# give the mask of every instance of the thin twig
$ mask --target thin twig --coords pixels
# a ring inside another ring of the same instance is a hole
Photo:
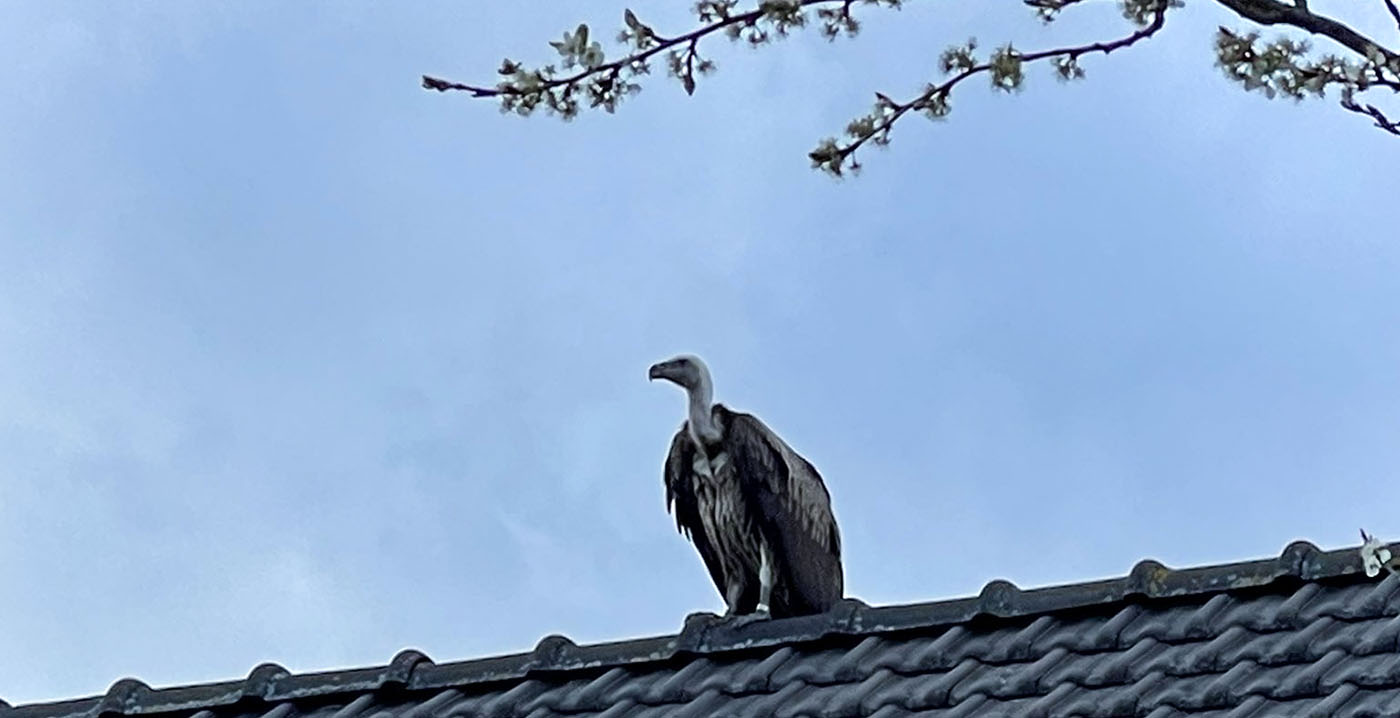
[[[829,160],[831,166],[838,167],[867,142],[875,138],[886,137],[894,124],[909,111],[930,108],[937,100],[946,98],[955,86],[972,76],[988,71],[993,67],[990,63],[983,63],[964,70],[940,85],[930,86],[919,96],[905,103],[888,103],[889,113],[873,127],[873,131],[856,138],[848,144],[837,146]],[[1153,35],[1163,27],[1168,6],[1164,2],[1155,10],[1151,23],[1129,35],[1114,41],[1048,50],[1019,55],[1022,64],[1055,57],[1067,56],[1072,60],[1089,53],[1100,52],[1107,54],[1115,50],[1130,46]]]
[[[1370,117],[1374,122],[1375,126],[1393,135],[1400,136],[1400,120],[1390,120],[1379,108],[1370,104],[1362,105],[1349,96],[1344,96],[1340,103],[1344,109]]]
[[[1383,0],[1389,12],[1396,23],[1399,30],[1400,28],[1400,6],[1398,6],[1394,0]]]
[[[750,26],[765,16],[767,9],[761,6],[759,8],[727,17],[673,38],[663,38],[654,36],[658,44],[644,51],[628,55],[611,62],[588,68],[570,76],[545,80],[530,92],[546,91],[558,87],[574,84],[594,75],[611,72],[616,73],[628,66],[645,61],[661,52],[689,42],[691,51],[701,38],[735,25]],[[422,79],[422,87],[442,92],[451,90],[469,92],[473,97],[486,98],[508,95],[522,95],[528,92],[507,83],[492,87],[473,86],[424,75]],[[798,0],[798,5],[803,8],[816,5],[831,4],[846,0]]]

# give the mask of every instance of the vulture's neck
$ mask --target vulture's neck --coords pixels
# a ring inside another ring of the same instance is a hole
[[[689,402],[688,406],[689,424],[692,437],[697,443],[701,445],[718,441],[721,437],[719,429],[715,424],[712,411],[712,387],[708,377],[703,377],[698,386],[688,392]]]

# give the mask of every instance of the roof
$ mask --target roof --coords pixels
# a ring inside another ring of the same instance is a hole
[[[1322,716],[1341,718],[1400,715],[1400,575],[1366,578],[1357,547],[1324,553],[1308,542],[1294,542],[1276,558],[1177,571],[1145,559],[1123,578],[1024,591],[1005,581],[989,582],[976,598],[871,608],[851,599],[824,615],[759,622],[732,630],[699,613],[676,635],[579,647],[563,636],[547,636],[530,653],[438,664],[417,651],[403,650],[385,667],[293,675],[275,664],[262,664],[243,680],[154,690],[134,679],[118,680],[103,697],[11,707],[0,702],[0,718],[107,718],[149,716],[168,718],[644,718],[706,716],[861,718],[1045,717]]]

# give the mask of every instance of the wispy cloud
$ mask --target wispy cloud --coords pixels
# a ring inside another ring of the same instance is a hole
[[[351,7],[330,3],[123,7],[63,2],[18,4],[0,32],[0,162],[0,543],[0,696],[13,703],[98,692],[125,674],[159,684],[238,677],[265,659],[304,669],[381,663],[407,645],[444,660],[528,648],[549,631],[589,641],[676,630],[689,610],[723,610],[698,558],[664,511],[660,463],[684,409],[678,393],[645,381],[645,366],[678,351],[699,351],[714,367],[720,400],[757,413],[814,460],[830,483],[846,539],[850,592],[872,602],[971,594],[993,576],[1028,584],[1121,573],[1145,555],[1178,565],[1272,554],[1293,538],[1353,544],[1355,526],[1400,535],[1378,495],[1400,466],[1400,339],[1388,164],[1386,138],[1321,103],[1267,103],[1242,94],[1210,65],[1209,36],[1219,19],[1206,6],[1186,8],[1153,43],[1086,64],[1088,80],[1068,86],[1038,75],[1014,98],[968,86],[947,123],[910,122],[859,179],[835,183],[806,168],[805,151],[866,108],[875,89],[899,96],[929,80],[943,42],[1016,40],[1020,48],[1120,26],[1112,7],[1088,8],[1047,29],[1018,7],[915,4],[898,13],[871,11],[863,38],[833,44],[803,35],[759,51],[717,44],[720,71],[690,97],[659,74],[614,117],[504,118],[488,105],[420,90],[421,72],[486,78],[502,57],[549,59],[547,40],[580,20],[615,22],[622,7],[599,0],[583,8],[437,3]],[[657,9],[658,27],[688,22],[681,5]]]

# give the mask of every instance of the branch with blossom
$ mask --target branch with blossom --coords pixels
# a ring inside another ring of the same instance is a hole
[[[1078,58],[1089,53],[1109,53],[1132,45],[1155,34],[1163,27],[1168,6],[1167,0],[1148,0],[1152,7],[1145,17],[1129,16],[1142,25],[1138,31],[1117,40],[1022,54],[1009,44],[995,50],[988,61],[979,64],[975,58],[976,42],[973,38],[967,44],[950,48],[940,57],[940,69],[953,77],[938,85],[928,85],[920,95],[904,103],[898,103],[881,93],[876,93],[874,111],[851,122],[846,129],[847,142],[828,137],[809,156],[815,166],[840,177],[847,170],[858,171],[861,166],[854,153],[868,142],[880,146],[888,146],[893,125],[910,111],[916,111],[936,120],[945,118],[951,110],[950,94],[957,85],[975,75],[988,73],[993,89],[1009,92],[1020,89],[1024,80],[1023,65],[1042,60],[1051,60],[1058,78],[1066,81],[1085,77]]]
[[[1217,63],[1228,77],[1240,83],[1247,91],[1259,91],[1271,98],[1282,96],[1301,101],[1308,93],[1322,97],[1328,87],[1338,87],[1341,108],[1372,118],[1376,127],[1400,137],[1400,123],[1392,120],[1376,105],[1359,103],[1357,96],[1370,90],[1388,91],[1393,96],[1400,93],[1400,54],[1336,20],[1310,11],[1305,0],[1287,4],[1274,0],[1216,0],[1245,18],[1263,25],[1283,24],[1326,37],[1353,52],[1355,59],[1331,54],[1312,59],[1308,41],[1282,37],[1270,43],[1261,43],[1259,32],[1238,33],[1222,27],[1218,30],[1216,40]],[[1400,11],[1392,0],[1384,1],[1400,26]]]
[[[574,33],[565,33],[563,41],[550,43],[560,55],[562,69],[582,68],[576,72],[564,75],[553,63],[531,70],[507,57],[497,72],[505,78],[493,86],[475,86],[423,75],[423,88],[440,91],[465,91],[477,98],[499,98],[503,110],[527,116],[541,106],[567,120],[578,114],[580,94],[586,97],[591,107],[601,106],[610,113],[623,98],[641,89],[634,79],[649,72],[652,58],[664,52],[670,76],[678,78],[689,95],[694,93],[698,76],[712,72],[715,63],[700,56],[698,49],[700,40],[717,33],[758,46],[806,25],[808,6],[839,4],[839,8],[819,8],[824,34],[832,38],[844,33],[854,35],[860,27],[851,10],[857,0],[762,0],[756,9],[736,13],[738,0],[699,0],[694,9],[703,26],[672,38],[659,35],[652,27],[640,21],[631,9],[624,10],[624,26],[616,38],[632,52],[609,63],[597,43],[588,44],[589,28],[581,24]],[[903,0],[858,0],[864,3],[898,8]]]
[[[663,58],[669,75],[678,80],[688,94],[694,94],[698,79],[715,70],[715,63],[700,54],[701,42],[716,34],[759,47],[807,26],[814,17],[825,38],[854,37],[860,29],[856,5],[900,9],[904,0],[758,0],[757,6],[740,11],[740,0],[699,0],[694,7],[700,26],[677,36],[662,35],[627,8],[616,40],[627,48],[622,56],[610,61],[585,24],[550,44],[560,59],[533,69],[507,58],[497,71],[503,78],[494,85],[471,85],[424,75],[423,87],[441,92],[458,91],[499,101],[502,111],[527,116],[542,108],[568,121],[586,107],[601,107],[611,114],[622,100],[640,90],[639,78],[650,73],[653,60]],[[1379,106],[1359,99],[1368,90],[1400,94],[1400,54],[1336,20],[1310,11],[1305,0],[1213,0],[1257,25],[1283,25],[1328,38],[1354,54],[1345,57],[1331,54],[1313,58],[1307,42],[1286,37],[1263,43],[1258,31],[1234,31],[1221,27],[1216,38],[1216,62],[1228,78],[1270,97],[1324,96],[1329,87],[1339,90],[1341,108],[1368,117],[1378,128],[1400,137],[1400,121],[1390,119]],[[1116,0],[1123,16],[1137,28],[1119,39],[1024,53],[1008,42],[979,60],[976,40],[949,48],[942,56],[941,68],[948,77],[901,104],[878,92],[873,110],[848,124],[844,140],[826,138],[809,154],[814,166],[836,176],[861,168],[855,153],[866,145],[888,146],[893,125],[912,111],[937,120],[949,115],[951,92],[974,75],[987,75],[994,90],[1013,92],[1023,87],[1025,65],[1046,60],[1062,82],[1084,77],[1080,59],[1091,54],[1108,54],[1152,37],[1163,28],[1168,11],[1181,5],[1183,0]],[[1086,0],[1021,0],[1048,24],[1062,12]],[[1395,0],[1382,0],[1400,27],[1400,11]]]

